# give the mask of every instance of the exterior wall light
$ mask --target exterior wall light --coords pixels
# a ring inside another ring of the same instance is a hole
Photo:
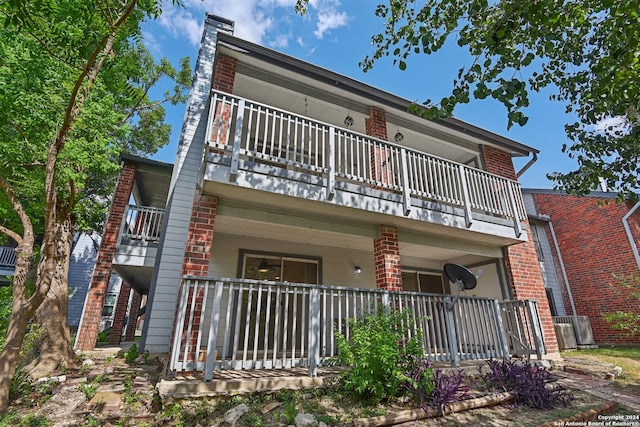
[[[354,269],[354,273],[357,275],[361,275],[362,273],[362,269],[358,266],[357,265]]]

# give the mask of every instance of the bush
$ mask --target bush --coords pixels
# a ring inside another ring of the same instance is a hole
[[[479,367],[480,376],[486,387],[490,389],[511,392],[515,395],[515,405],[524,405],[539,409],[551,409],[560,405],[567,406],[574,398],[572,394],[562,386],[546,386],[552,381],[551,374],[546,369],[532,365],[528,362],[488,360],[489,372],[483,373]]]
[[[424,352],[419,337],[413,337],[407,341],[408,331],[413,328],[413,320],[407,311],[383,309],[377,314],[368,314],[357,320],[349,319],[349,324],[351,328],[351,336],[348,342],[344,335],[337,333],[337,340],[339,355],[339,361],[352,368],[342,374],[343,385],[345,389],[356,394],[360,399],[375,403],[397,396],[402,384],[407,380],[405,373],[411,366],[421,360]]]
[[[450,404],[470,397],[469,392],[472,386],[472,382],[461,369],[450,374],[438,369],[432,370],[427,359],[422,359],[419,363],[415,364],[412,369],[405,373],[409,380],[403,384],[403,388],[408,391],[422,409],[426,411],[430,408],[437,410],[444,414],[448,405]]]

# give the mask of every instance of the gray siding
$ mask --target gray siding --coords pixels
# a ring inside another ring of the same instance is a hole
[[[562,281],[557,275],[553,256],[550,244],[545,231],[548,226],[546,223],[532,222],[531,225],[534,237],[538,242],[542,258],[539,262],[545,286],[545,288],[551,289],[553,293],[553,300],[559,316],[565,316],[566,312],[562,297]]]
[[[83,310],[87,292],[93,272],[97,256],[97,248],[102,237],[96,234],[92,236],[85,234],[81,234],[78,238],[71,254],[70,261],[68,278],[69,286],[68,319],[69,325],[73,330],[78,327]]]
[[[194,79],[187,105],[169,192],[163,230],[168,230],[161,238],[147,306],[147,319],[144,324],[141,347],[153,353],[165,353],[169,351],[170,333],[172,329],[188,231],[191,213],[203,160],[204,152],[209,101],[217,36],[218,31],[232,32],[232,27],[226,22],[222,22],[209,15],[205,20],[203,37],[196,65]]]

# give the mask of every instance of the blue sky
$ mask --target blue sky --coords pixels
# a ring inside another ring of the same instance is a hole
[[[402,71],[393,66],[391,58],[385,58],[376,63],[373,70],[364,73],[357,64],[373,51],[371,36],[382,31],[384,21],[373,14],[380,0],[339,1],[335,0],[311,0],[307,16],[296,15],[294,9],[295,0],[183,0],[184,8],[172,7],[169,1],[159,20],[146,24],[144,28],[145,43],[155,55],[168,57],[175,65],[183,56],[189,56],[194,64],[198,51],[205,11],[235,21],[235,35],[348,76],[413,101],[437,100],[450,94],[452,82],[459,68],[472,62],[466,52],[452,42],[436,55],[415,55],[409,58],[407,70]],[[519,179],[524,188],[550,188],[554,185],[546,178],[546,174],[554,171],[565,172],[575,169],[577,164],[560,151],[563,143],[568,143],[563,126],[575,118],[566,116],[564,103],[550,101],[548,93],[530,95],[530,106],[525,112],[530,118],[525,127],[515,126],[507,131],[506,109],[498,103],[490,100],[472,100],[470,104],[458,107],[454,113],[455,117],[480,127],[516,140],[540,150],[539,160]],[[167,120],[173,128],[170,144],[159,151],[153,159],[173,163],[185,109],[184,105],[168,108]],[[529,159],[515,159],[517,171]]]

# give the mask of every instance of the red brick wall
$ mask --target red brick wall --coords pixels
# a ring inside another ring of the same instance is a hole
[[[124,322],[127,315],[128,302],[131,289],[131,282],[123,280],[118,297],[116,306],[114,310],[114,317],[113,322],[109,336],[109,345],[118,345],[120,342],[124,326]]]
[[[380,225],[378,231],[378,236],[374,241],[374,249],[376,280],[376,285],[378,289],[395,290],[402,290],[402,279],[398,235],[396,227],[392,226]]]
[[[185,255],[183,267],[183,274],[204,277],[208,275],[211,248],[214,232],[214,228],[218,198],[214,196],[204,195],[197,193],[195,198],[185,250]],[[201,320],[204,295],[204,287],[199,287],[194,303],[193,323],[191,335],[187,338],[187,324],[182,332],[183,345],[188,338],[190,345],[190,350],[186,359],[193,362],[197,357],[197,334]],[[193,298],[193,290],[189,292],[185,312],[190,314]]]
[[[529,241],[504,248],[506,266],[515,298],[520,300],[533,299],[538,301],[538,309],[542,326],[547,352],[552,353],[559,351],[551,313],[545,290],[544,283],[533,241],[533,237],[528,223],[526,223]],[[486,171],[507,178],[515,180],[517,179],[511,156],[507,153],[489,146],[482,146],[482,155]]]
[[[224,55],[219,55],[214,72],[212,86],[213,89],[220,90],[229,93],[233,93],[233,89],[237,65],[237,59]],[[229,105],[218,103],[214,115],[214,120],[212,121],[211,138],[211,142],[219,142],[224,144],[229,135],[231,109]]]
[[[125,335],[125,341],[129,342],[134,341],[139,318],[138,314],[140,310],[143,296],[139,292],[134,290],[129,317],[129,319]]]
[[[377,107],[371,106],[370,111],[370,117],[366,118],[365,125],[367,135],[372,136],[379,139],[388,140],[388,137],[386,123],[386,117],[385,110]]]
[[[224,55],[219,55],[216,64],[213,77],[212,86],[213,89],[220,90],[229,93],[233,93],[234,84],[237,67],[237,59]]]
[[[538,213],[550,215],[562,255],[578,315],[589,316],[596,342],[621,344],[636,343],[640,341],[622,337],[608,326],[602,317],[602,313],[623,310],[632,310],[640,315],[640,308],[627,300],[628,291],[619,286],[613,289],[608,285],[621,282],[614,277],[628,277],[632,274],[638,274],[638,268],[622,222],[631,205],[611,203],[607,204],[597,204],[604,198],[588,197],[579,197],[559,193],[555,194],[533,194]],[[638,243],[638,232],[639,218],[636,212],[629,220]]]
[[[93,350],[95,346],[103,308],[111,274],[111,268],[117,245],[118,236],[134,183],[136,169],[135,165],[125,163],[122,168],[113,198],[110,212],[107,220],[90,286],[87,297],[76,344],[76,349],[83,351]]]
[[[483,144],[481,152],[486,171],[494,174],[514,180],[517,180],[517,178],[511,157],[509,153],[497,149]]]

